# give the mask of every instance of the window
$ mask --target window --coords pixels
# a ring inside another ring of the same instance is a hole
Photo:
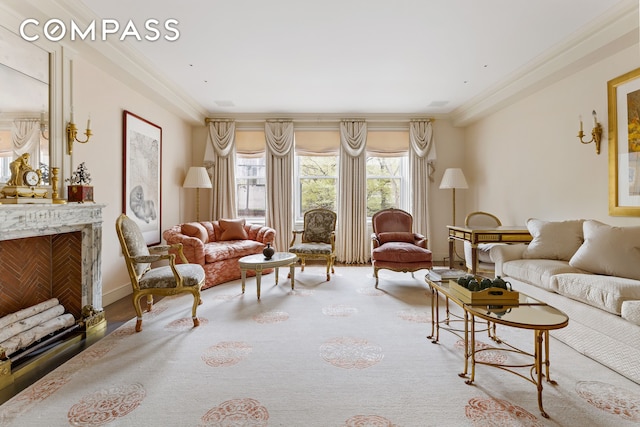
[[[237,213],[239,217],[264,219],[266,214],[266,172],[265,157],[256,158],[237,156],[236,161],[236,185]]]
[[[388,208],[397,208],[406,209],[406,197],[403,190],[407,187],[405,173],[407,169],[407,157],[370,157],[367,158],[366,168],[367,170],[367,217],[372,217],[377,211]]]
[[[316,208],[324,208],[336,211],[337,201],[336,197],[337,185],[337,156],[296,156],[296,175],[297,179],[296,192],[296,218],[301,219],[304,213],[308,210]]]

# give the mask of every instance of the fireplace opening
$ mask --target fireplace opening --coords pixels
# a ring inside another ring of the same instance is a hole
[[[0,314],[0,363],[10,363],[12,372],[28,364],[42,355],[59,346],[61,351],[70,340],[76,342],[82,339],[85,332],[86,320],[87,308],[83,312],[82,297],[82,231],[74,231],[64,233],[30,237],[0,241]]]

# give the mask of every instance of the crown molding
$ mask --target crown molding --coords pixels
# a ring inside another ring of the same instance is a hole
[[[639,6],[637,1],[629,0],[621,3],[557,47],[541,55],[499,83],[480,94],[451,113],[450,117],[454,126],[464,127],[559,80],[570,75],[637,43],[639,35]]]

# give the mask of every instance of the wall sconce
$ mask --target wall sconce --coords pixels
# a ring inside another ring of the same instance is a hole
[[[579,132],[577,136],[580,140],[581,143],[586,144],[593,142],[595,143],[596,150],[596,154],[600,154],[600,147],[602,132],[603,132],[601,124],[597,120],[597,115],[594,109],[592,112],[594,126],[591,133],[592,137],[588,142],[583,140],[584,135],[583,128],[582,116],[579,116],[580,126]]]
[[[86,132],[85,130],[86,140],[81,140],[77,139],[77,135],[78,131],[74,121],[73,110],[71,113],[71,119],[66,128],[67,138],[67,150],[69,155],[71,155],[74,141],[81,143],[87,143],[92,135],[91,128],[90,130],[91,120],[89,116],[87,123]]]

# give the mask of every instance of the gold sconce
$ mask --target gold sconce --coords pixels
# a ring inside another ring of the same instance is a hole
[[[87,143],[92,135],[91,128],[90,130],[91,121],[90,116],[87,121],[87,125],[85,133],[87,139],[83,140],[77,139],[77,135],[78,131],[76,126],[74,122],[73,113],[72,111],[71,115],[71,119],[66,128],[67,138],[67,150],[69,155],[73,154],[72,153],[73,145],[74,141],[81,143]]]
[[[595,110],[593,110],[592,113],[594,126],[591,132],[592,138],[588,141],[583,140],[584,135],[583,128],[582,116],[579,116],[580,126],[579,132],[577,136],[580,140],[581,143],[586,144],[593,142],[595,143],[596,150],[596,154],[600,154],[600,146],[602,134],[603,130],[601,124],[598,122],[597,117]]]

